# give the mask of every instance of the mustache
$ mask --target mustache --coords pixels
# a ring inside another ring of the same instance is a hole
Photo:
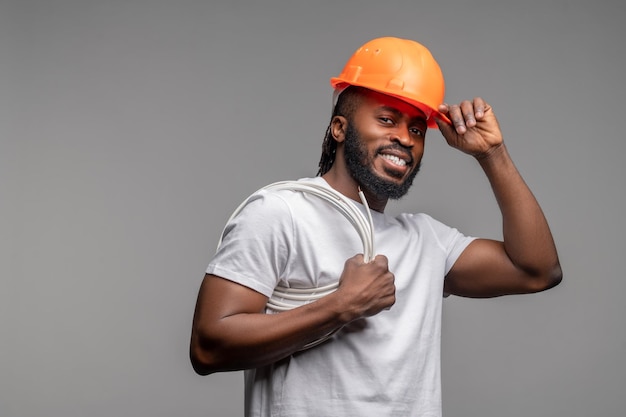
[[[398,143],[392,143],[392,144],[384,146],[382,146],[377,149],[377,153],[380,153],[387,150],[392,150],[397,151],[405,155],[409,165],[413,165],[414,161],[413,157],[409,149],[405,147]]]

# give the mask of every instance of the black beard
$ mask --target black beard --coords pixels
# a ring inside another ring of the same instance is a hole
[[[371,166],[375,156],[369,157],[357,131],[353,126],[353,123],[349,122],[346,130],[344,144],[344,155],[346,164],[352,176],[357,183],[366,190],[375,195],[377,198],[398,199],[405,195],[413,184],[413,181],[420,168],[419,162],[403,183],[395,183],[384,179],[380,177],[372,171]],[[407,150],[398,144],[394,147],[400,147],[405,151]],[[394,175],[391,171],[389,175]]]

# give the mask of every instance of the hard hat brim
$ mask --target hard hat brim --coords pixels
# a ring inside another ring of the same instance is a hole
[[[449,124],[452,124],[446,115],[440,112],[436,109],[424,103],[399,94],[395,94],[384,90],[373,88],[367,85],[363,85],[357,82],[348,82],[345,80],[338,77],[332,77],[330,80],[331,86],[336,90],[342,90],[350,86],[355,86],[364,88],[392,97],[396,98],[409,104],[418,109],[426,115],[427,124],[429,128],[438,128],[437,124],[435,120],[439,119]]]

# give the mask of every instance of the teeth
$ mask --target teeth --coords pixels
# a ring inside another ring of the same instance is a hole
[[[406,165],[406,161],[403,160],[396,156],[392,155],[382,154],[381,156],[386,159],[399,166],[404,166]]]

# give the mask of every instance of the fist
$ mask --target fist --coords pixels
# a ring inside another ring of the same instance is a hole
[[[374,315],[385,309],[389,309],[395,302],[395,278],[388,268],[388,259],[382,255],[377,255],[370,263],[365,263],[363,255],[359,254],[346,261],[337,291],[341,296],[342,305],[350,316],[351,320]]]

